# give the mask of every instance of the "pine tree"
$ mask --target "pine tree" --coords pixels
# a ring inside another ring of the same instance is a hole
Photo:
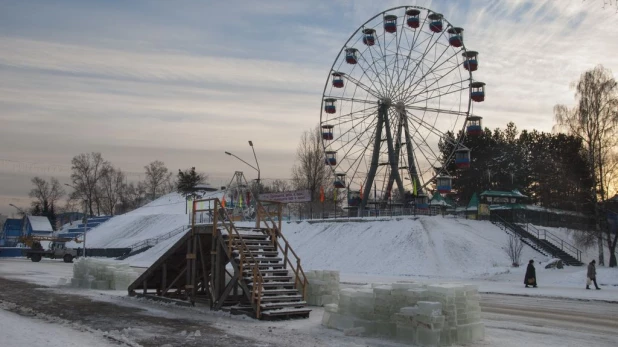
[[[194,189],[197,184],[203,183],[204,179],[204,175],[198,174],[195,170],[195,166],[190,169],[184,171],[178,170],[177,179],[177,192],[181,194],[186,197],[190,196],[194,196]]]

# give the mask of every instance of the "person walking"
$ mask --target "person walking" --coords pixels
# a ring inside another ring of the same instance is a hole
[[[525,287],[527,288],[530,286],[534,286],[532,287],[537,288],[536,274],[534,265],[534,260],[530,260],[528,265],[527,268],[524,281]]]
[[[590,290],[590,284],[594,283],[595,286],[597,290],[600,290],[596,280],[596,265],[595,267],[596,262],[597,261],[593,260],[589,263],[587,271],[587,282],[586,289]]]

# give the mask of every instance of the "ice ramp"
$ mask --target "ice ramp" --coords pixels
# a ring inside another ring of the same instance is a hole
[[[128,287],[128,295],[146,297],[152,299],[170,301],[191,305],[198,301],[208,302],[210,298],[208,287],[209,276],[211,271],[211,259],[210,255],[212,246],[212,225],[195,226],[194,230],[189,230],[158,259],[139,277]],[[196,265],[192,268],[188,268],[192,265]]]

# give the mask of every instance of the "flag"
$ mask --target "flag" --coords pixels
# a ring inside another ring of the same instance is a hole
[[[323,203],[325,199],[324,190],[324,189],[322,185],[320,188],[320,202]]]
[[[250,193],[248,190],[246,193],[246,200],[247,206],[249,206],[251,201],[250,198]]]
[[[224,195],[221,202],[221,206],[225,208],[226,204],[226,200]]]
[[[243,203],[242,194],[239,194],[238,199],[238,203],[240,208],[244,207],[243,206]]]
[[[362,201],[363,197],[363,187],[361,184],[360,189],[360,198]]]

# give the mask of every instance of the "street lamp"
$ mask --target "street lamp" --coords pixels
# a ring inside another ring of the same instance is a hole
[[[244,163],[258,172],[258,181],[259,179],[260,170],[256,168],[242,159],[235,155],[229,152],[225,151],[225,154],[232,156]]]
[[[251,140],[248,141],[248,142],[252,149],[256,163],[257,167],[258,175],[257,181],[258,185],[258,192],[260,188],[260,172],[259,163],[257,159],[253,144]]]
[[[84,223],[83,244],[84,253],[83,251],[83,257],[86,258],[86,235],[87,229],[88,217],[89,199],[86,198],[84,201],[85,204],[84,209]],[[75,190],[78,190],[73,186],[65,183],[65,186],[71,187]]]
[[[9,205],[15,208],[21,213],[25,216],[28,214],[20,208],[11,203]]]

